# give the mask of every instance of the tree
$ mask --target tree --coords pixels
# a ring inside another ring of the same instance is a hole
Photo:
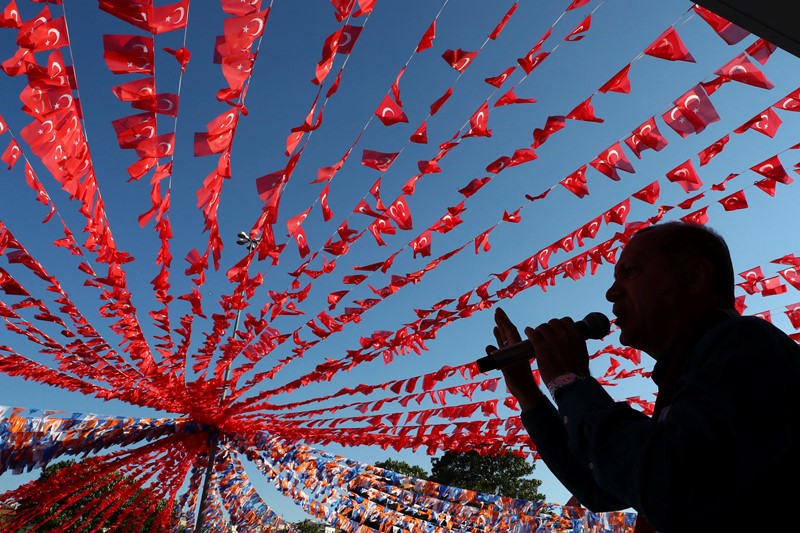
[[[421,479],[428,479],[429,475],[423,468],[417,465],[411,465],[404,461],[400,461],[392,459],[385,459],[387,460],[375,462],[375,466],[401,474]]]
[[[432,471],[429,480],[442,484],[493,494],[542,502],[546,497],[537,491],[542,481],[529,476],[535,471],[535,466],[523,457],[510,453],[491,456],[483,456],[474,451],[466,452],[452,452],[448,451],[440,458],[432,458]]]
[[[93,500],[106,498],[131,480],[119,472],[98,480],[92,491],[85,495],[69,506],[65,507],[59,502],[51,505],[26,526],[33,526],[35,531],[45,532],[55,530],[79,517],[66,531],[81,533],[91,531],[99,526],[134,533],[143,533],[152,531],[156,517],[167,505],[167,500],[154,501],[154,497],[147,489],[138,489],[133,492],[132,496],[103,523],[96,517],[91,520],[85,520],[82,515]],[[53,485],[52,479],[60,470],[77,465],[73,459],[51,464],[44,468],[41,475],[35,483],[38,489],[29,493],[18,501],[17,515],[40,511],[42,506],[51,501],[48,497],[52,491]],[[141,509],[155,509],[151,515],[143,517]],[[130,509],[132,504],[136,510],[121,520],[122,515]],[[187,531],[182,525],[179,531]]]
[[[300,532],[305,533],[323,533],[325,528],[324,524],[319,523],[308,519],[303,520],[293,524]]]

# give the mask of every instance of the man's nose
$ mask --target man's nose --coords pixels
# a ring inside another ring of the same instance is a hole
[[[614,302],[618,298],[619,290],[618,286],[616,281],[607,289],[605,296],[608,302]]]

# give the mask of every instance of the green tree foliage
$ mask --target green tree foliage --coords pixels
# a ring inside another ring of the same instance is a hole
[[[323,524],[318,523],[308,519],[303,520],[292,524],[302,533],[323,533],[325,528]]]
[[[401,474],[421,479],[428,479],[429,475],[422,467],[415,465],[411,465],[404,461],[400,461],[392,459],[387,459],[387,460],[375,462],[375,466]]]
[[[442,484],[493,494],[542,502],[546,497],[538,491],[542,481],[531,477],[536,467],[523,457],[509,453],[493,456],[483,456],[474,451],[466,452],[448,452],[439,458],[432,458],[432,471],[429,480]]]
[[[154,501],[154,497],[146,490],[137,489],[129,500],[118,509],[101,525],[99,517],[89,520],[84,519],[84,513],[93,500],[108,497],[131,480],[120,474],[115,474],[99,481],[93,490],[80,498],[74,503],[65,507],[59,503],[53,505],[37,517],[33,523],[25,524],[29,528],[38,532],[46,532],[56,530],[78,518],[66,531],[73,533],[82,533],[92,531],[102,525],[101,532],[105,528],[133,533],[149,533],[153,531],[153,527],[157,514],[167,506],[167,500]],[[77,464],[73,459],[51,464],[44,468],[37,482],[41,488],[38,494],[43,496],[47,492],[49,479],[63,469]],[[18,501],[17,516],[31,510],[40,510],[41,504],[36,495]],[[143,517],[142,511],[156,509],[151,515]],[[135,510],[123,519],[119,518],[130,510],[133,504]],[[184,526],[179,531],[187,531]]]

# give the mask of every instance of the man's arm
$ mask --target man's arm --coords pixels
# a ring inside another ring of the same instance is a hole
[[[517,399],[521,410],[521,419],[536,447],[538,453],[551,471],[574,496],[585,506],[595,512],[600,512],[624,509],[630,506],[620,500],[612,497],[601,489],[582,465],[575,458],[567,446],[567,433],[554,406],[547,398],[536,382],[529,362],[525,361],[506,366],[501,369],[509,392]],[[497,308],[495,315],[496,326],[494,332],[498,345],[503,346],[520,342],[519,332],[501,308]],[[491,353],[497,348],[488,345],[486,352]]]
[[[795,344],[765,321],[754,321],[752,317],[718,325],[709,332],[690,356],[688,368],[676,387],[668,410],[660,421],[653,420],[622,402],[613,402],[597,380],[588,378],[560,391],[558,395],[559,413],[564,419],[570,449],[576,459],[603,489],[626,501],[660,531],[684,530],[691,523],[693,531],[712,530],[724,521],[736,516],[752,497],[751,491],[759,491],[759,499],[776,504],[781,496],[776,483],[766,483],[762,480],[785,477],[781,471],[796,471],[797,457],[787,460],[798,447],[797,429],[799,425],[797,383],[800,378],[800,355]],[[761,387],[752,383],[752,377],[764,374],[764,369],[769,369],[770,385]]]

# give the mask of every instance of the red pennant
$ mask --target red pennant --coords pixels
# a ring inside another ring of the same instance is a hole
[[[685,192],[691,192],[697,190],[702,186],[702,182],[695,169],[690,159],[680,165],[669,171],[666,175],[669,181],[678,183],[683,188]]]
[[[408,123],[408,119],[400,106],[387,94],[384,97],[382,101],[374,113],[384,125],[388,126],[403,122]]]
[[[674,27],[670,27],[658,37],[645,49],[644,54],[671,61],[678,61],[695,62],[695,60],[686,48]]]
[[[442,55],[443,59],[454,69],[461,73],[467,68],[477,55],[479,51],[469,52],[459,49],[451,50],[453,49],[448,49]]]
[[[700,161],[700,166],[703,166],[708,163],[711,159],[717,155],[722,152],[730,137],[727,133],[726,135],[721,138],[715,142],[711,145],[704,149],[698,154]]]
[[[604,119],[596,117],[594,113],[594,109],[591,104],[592,96],[574,108],[570,113],[566,115],[567,119],[579,120],[600,123],[604,122]]]
[[[718,201],[723,207],[725,211],[731,211],[735,210],[744,209],[748,207],[747,201],[743,190],[734,193],[721,199]]]
[[[603,93],[612,92],[624,93],[626,94],[630,93],[630,82],[628,76],[631,65],[628,64],[610,79],[598,90]]]

